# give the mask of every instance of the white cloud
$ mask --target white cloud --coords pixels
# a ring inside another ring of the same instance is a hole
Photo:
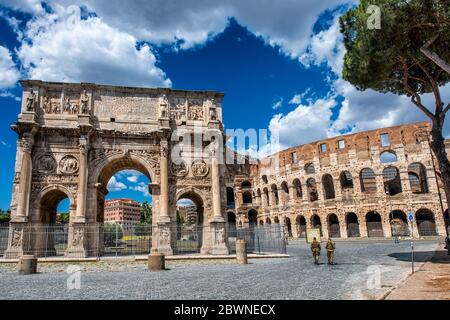
[[[297,105],[301,103],[302,103],[303,99],[305,99],[309,94],[311,90],[311,88],[307,88],[305,91],[299,94],[295,94],[289,102],[289,104],[292,104]]]
[[[55,13],[50,14],[46,13],[38,15],[28,23],[22,39],[22,45],[18,51],[18,55],[30,78],[51,81],[82,82],[92,82],[116,85],[143,86],[161,86],[166,87],[171,85],[170,81],[162,70],[155,66],[156,58],[149,45],[145,44],[138,49],[136,48],[137,40],[134,36],[111,27],[95,16],[84,20],[69,15],[64,7],[54,7]]]
[[[145,197],[149,197],[151,196],[149,192],[148,186],[144,184],[145,185],[141,185],[130,187],[128,188],[131,190],[136,191],[142,193]]]
[[[132,176],[128,176],[127,179],[129,182],[136,183],[138,179],[139,178],[135,175],[130,175]]]
[[[281,108],[283,103],[283,98],[280,98],[280,99],[273,103],[272,108],[274,110]]]
[[[294,145],[298,145],[320,139],[327,136],[329,132],[330,123],[330,119],[332,115],[331,108],[336,105],[336,100],[332,97],[329,98],[319,99],[314,102],[310,101],[307,105],[302,104],[298,105],[294,110],[285,115],[281,114],[274,115],[269,124],[269,129],[272,135],[279,135],[279,144],[282,149]]]
[[[250,31],[263,38],[268,44],[279,47],[283,53],[294,58],[300,58],[308,44],[313,25],[320,13],[327,9],[333,8],[343,4],[356,2],[353,0],[301,0],[268,1],[254,0],[232,0],[228,1],[214,0],[180,0],[176,1],[156,0],[135,0],[131,2],[124,2],[120,0],[50,0],[52,7],[60,6],[78,5],[85,6],[100,17],[109,25],[142,40],[146,40],[155,44],[173,44],[179,42],[179,47],[183,49],[191,48],[196,45],[201,45],[224,30],[230,17],[235,17],[239,23],[247,27]],[[25,11],[34,11],[29,5],[14,5]],[[38,2],[29,0],[19,2]],[[12,5],[12,1],[7,2]]]
[[[390,93],[380,93],[373,90],[358,91],[355,87],[341,77],[342,66],[345,50],[339,30],[339,21],[335,18],[331,26],[327,29],[312,36],[307,51],[300,59],[307,67],[313,65],[318,66],[325,64],[330,68],[331,72],[327,77],[331,90],[327,97],[314,101],[311,97],[304,102],[306,96],[310,95],[308,90],[301,94],[295,94],[288,104],[299,104],[296,109],[286,114],[280,114],[274,115],[269,124],[270,134],[279,133],[279,140],[278,147],[282,149],[290,146],[307,143],[348,132],[355,132],[427,120],[429,119],[405,96],[401,96]],[[450,84],[440,89],[443,101],[450,102]],[[429,106],[433,110],[434,100],[433,94],[425,94],[422,98],[424,105]],[[337,96],[343,97],[342,106],[336,119],[332,120],[332,109],[338,107]],[[447,120],[443,131],[446,136],[450,136],[450,124]]]
[[[336,75],[341,75],[343,64],[343,60],[345,53],[345,48],[343,42],[343,37],[340,32],[339,15],[337,15],[328,29],[320,31],[319,33],[312,36],[307,50],[299,59],[304,65],[308,67],[312,65],[320,66],[321,64],[326,63]]]
[[[124,183],[117,181],[117,180],[116,176],[112,176],[107,185],[107,187],[108,191],[113,192],[115,192],[127,189],[126,185]]]
[[[1,0],[1,4],[14,10],[20,10],[20,11],[29,13],[34,14],[38,14],[44,12],[43,8],[41,4],[42,0]]]
[[[6,47],[0,46],[0,90],[10,88],[15,86],[20,77],[20,73],[17,68],[12,58],[10,51]]]

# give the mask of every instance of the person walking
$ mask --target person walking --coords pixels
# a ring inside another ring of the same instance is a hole
[[[314,264],[319,265],[319,258],[321,249],[320,242],[319,243],[315,237],[314,236],[313,241],[311,244],[311,249],[314,260]]]
[[[328,239],[326,246],[327,254],[328,263],[329,265],[333,265],[334,263],[334,257],[335,245],[331,239]]]

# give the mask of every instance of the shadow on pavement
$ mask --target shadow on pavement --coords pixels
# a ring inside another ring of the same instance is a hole
[[[431,251],[417,251],[419,252],[414,252],[414,261],[417,262],[425,262],[429,261],[433,263],[450,263],[450,259],[435,259],[434,256],[439,252]],[[392,253],[388,255],[388,256],[396,259],[402,261],[411,262],[411,253],[409,252],[402,252],[400,253]]]

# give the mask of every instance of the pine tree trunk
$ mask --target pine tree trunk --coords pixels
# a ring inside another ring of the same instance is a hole
[[[431,148],[435,155],[437,160],[438,166],[440,173],[440,177],[443,184],[447,203],[447,207],[444,207],[444,210],[447,209],[450,202],[450,162],[447,156],[447,153],[445,149],[445,141],[442,132],[444,120],[438,118],[433,121],[431,134],[432,140],[430,144]]]

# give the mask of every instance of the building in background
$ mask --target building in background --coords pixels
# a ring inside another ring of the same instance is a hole
[[[193,224],[197,223],[197,210],[195,205],[190,205],[184,206],[178,205],[177,208],[179,215],[185,222],[189,224]]]
[[[108,200],[105,201],[104,216],[104,223],[116,223],[124,227],[128,227],[140,223],[142,209],[141,204],[131,199],[122,198],[118,199]]]

